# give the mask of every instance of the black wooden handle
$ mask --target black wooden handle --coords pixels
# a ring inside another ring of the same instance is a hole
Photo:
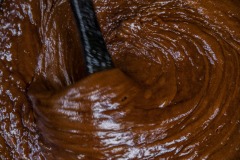
[[[104,70],[113,68],[113,63],[110,56],[108,52],[102,35],[100,29],[99,25],[97,21],[96,14],[95,14],[92,0],[71,0],[71,3],[72,9],[74,13],[78,27],[81,34],[81,37],[84,49],[84,54],[87,71],[90,74]]]

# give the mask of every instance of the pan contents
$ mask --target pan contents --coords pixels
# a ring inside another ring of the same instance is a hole
[[[85,75],[80,38],[68,0],[41,0],[37,1],[12,0],[11,2],[3,1],[0,5],[0,72],[0,117],[1,121],[0,134],[0,159],[7,159],[161,159],[240,159],[240,11],[240,0],[200,0],[196,1],[188,0],[94,0],[94,6],[103,35],[116,68],[96,73],[89,76]]]

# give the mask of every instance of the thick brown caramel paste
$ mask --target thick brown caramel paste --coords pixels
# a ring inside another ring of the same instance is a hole
[[[80,39],[68,0],[41,0],[37,1],[15,0],[0,2],[0,143],[0,159],[161,159],[240,159],[240,0],[234,0],[94,0],[95,9],[109,51],[117,68],[88,76],[85,76]]]

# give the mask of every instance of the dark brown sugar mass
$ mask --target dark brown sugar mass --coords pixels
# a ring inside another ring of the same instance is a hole
[[[117,68],[85,77],[79,37],[68,0],[46,0],[32,1],[14,0],[1,2],[0,7],[0,120],[0,153],[1,159],[116,159],[120,158],[128,159],[240,159],[240,24],[240,2],[236,0],[201,0],[197,1],[183,0],[94,0],[95,9],[109,51]]]

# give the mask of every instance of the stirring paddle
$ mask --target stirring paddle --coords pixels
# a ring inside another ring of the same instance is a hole
[[[87,73],[90,74],[108,69],[114,68],[113,67],[113,63],[110,56],[108,52],[102,35],[100,29],[94,10],[93,4],[92,0],[71,0],[71,6],[81,35],[82,45],[84,49],[84,55]]]

